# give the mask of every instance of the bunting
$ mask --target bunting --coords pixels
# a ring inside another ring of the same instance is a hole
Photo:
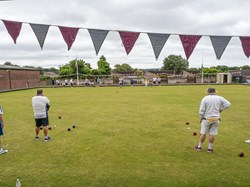
[[[123,45],[127,54],[128,55],[132,49],[134,45],[140,34],[139,32],[128,32],[118,31],[120,35]]]
[[[59,27],[60,31],[68,47],[68,49],[69,51],[73,43],[74,42],[78,32],[79,28],[64,27],[60,26]]]
[[[158,60],[158,58],[166,42],[170,35],[171,34],[167,34],[153,33],[147,33],[148,36],[151,42],[152,48],[153,48],[156,60]]]
[[[34,33],[35,34],[38,41],[40,45],[41,49],[43,49],[44,42],[49,28],[49,25],[35,24],[30,23],[30,25]]]
[[[199,40],[200,40],[201,36],[195,35],[179,35],[181,41],[186,55],[186,57],[188,60],[193,51],[195,47]]]
[[[183,46],[186,57],[188,60],[191,55],[193,51],[200,39],[201,39],[202,35],[187,35],[175,34],[153,33],[146,33],[150,40],[154,53],[156,60],[157,60],[166,42],[171,35],[179,35],[181,41]],[[122,31],[112,30],[119,33],[121,39],[127,55],[131,52],[141,32]],[[213,36],[209,35],[217,59],[220,59],[226,48],[228,44],[233,36]],[[94,46],[97,56],[100,50],[100,49],[110,30],[92,29],[84,28],[88,30]],[[40,45],[41,49],[43,49],[44,43],[47,36],[48,31],[51,25],[40,24],[32,23],[28,23],[32,29]],[[69,51],[74,42],[78,33],[79,29],[85,29],[83,28],[76,28],[60,26],[52,25],[58,27],[68,47]],[[21,22],[5,20],[2,20],[9,34],[12,38],[15,44],[18,37],[21,31],[22,24],[27,22]],[[240,40],[245,55],[249,58],[250,54],[250,36],[237,36]]]
[[[88,29],[88,31],[91,37],[96,53],[97,56],[98,54],[100,49],[106,37],[109,32],[108,30],[104,30],[92,29]]]
[[[18,22],[12,21],[2,20],[8,32],[12,38],[15,44],[16,44],[16,40],[20,33],[22,25],[22,22]]]
[[[220,59],[228,44],[231,38],[231,36],[210,36],[210,37],[215,53],[218,60]]]
[[[241,41],[242,47],[244,52],[248,59],[250,55],[250,37],[239,37]]]

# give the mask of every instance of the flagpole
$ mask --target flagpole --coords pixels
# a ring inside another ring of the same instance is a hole
[[[202,59],[201,72],[201,83],[203,84],[204,83],[203,74],[203,58],[204,54],[202,50]]]
[[[79,81],[78,68],[77,57],[77,53],[76,55],[76,65],[75,63],[76,67],[77,81],[77,85],[79,85]]]

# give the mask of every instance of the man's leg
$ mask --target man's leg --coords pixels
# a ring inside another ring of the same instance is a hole
[[[40,128],[39,127],[35,127],[35,131],[36,137],[35,135],[35,140],[39,140],[39,134]]]
[[[207,130],[208,126],[207,125],[207,121],[206,120],[202,120],[201,123],[201,127],[200,134],[202,135],[200,135],[198,147],[197,145],[195,148],[197,151],[201,151],[202,145],[206,138]]]
[[[206,136],[206,134],[201,134],[199,140],[199,144],[193,148],[196,150],[199,151],[203,150],[202,149],[202,145],[205,140]]]
[[[42,120],[43,122],[42,121],[43,126],[43,130],[45,138],[49,137],[48,136],[48,129],[49,121],[48,116]]]
[[[1,140],[3,135],[0,135],[0,154],[3,154],[8,152],[8,150],[4,149],[2,146],[2,141]]]
[[[35,127],[36,125],[35,130],[35,136],[36,134],[35,139],[38,140],[39,140],[39,134],[41,123],[40,119],[35,119],[35,124],[36,122]]]
[[[203,143],[204,142],[206,138],[206,134],[201,134],[200,136],[199,143],[198,147],[201,148]]]
[[[212,145],[214,141],[215,137],[216,134],[217,136],[218,132],[218,126],[220,122],[219,120],[217,121],[212,124],[211,124],[209,136],[209,143],[207,152],[212,153],[213,151]]]
[[[211,150],[212,152],[212,145],[214,141],[215,137],[215,136],[210,134],[209,137],[209,141],[208,150]]]
[[[214,142],[215,136],[214,135],[210,135],[209,138],[209,143],[213,144],[212,143]]]
[[[5,149],[2,147],[2,140],[3,132],[2,125],[0,122],[0,154],[6,153],[9,151]]]
[[[39,127],[36,127],[35,130],[36,138],[39,134],[39,130],[40,131]]]
[[[1,141],[3,134],[2,123],[0,121],[0,150],[2,147],[2,141]]]
[[[44,136],[47,137],[48,135],[48,127],[47,126],[43,126],[43,128]]]
[[[43,127],[44,137],[45,135],[44,140],[45,142],[51,140],[51,139],[48,135],[48,129],[49,121],[48,117],[46,118],[44,118],[43,121]]]
[[[46,142],[50,140],[51,140],[53,139],[49,137],[48,134],[48,126],[47,125],[43,127],[44,135],[45,135],[44,140]]]
[[[2,136],[0,134],[0,154],[1,154],[5,153],[4,149],[2,147],[1,138]]]

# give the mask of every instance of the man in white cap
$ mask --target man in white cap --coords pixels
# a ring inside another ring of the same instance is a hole
[[[200,151],[202,150],[202,145],[205,140],[206,136],[206,134],[209,134],[209,143],[207,151],[208,153],[212,153],[213,151],[212,145],[214,141],[215,137],[218,133],[218,127],[221,120],[220,117],[220,113],[229,107],[231,104],[229,101],[224,98],[220,96],[216,95],[216,91],[215,88],[208,88],[207,93],[208,91],[208,95],[203,98],[200,105],[199,114],[201,121],[201,126],[200,137],[198,146],[193,147],[195,150]]]

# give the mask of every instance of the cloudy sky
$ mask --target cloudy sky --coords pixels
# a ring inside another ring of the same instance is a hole
[[[22,66],[26,65],[48,67],[57,67],[66,63],[74,58],[83,59],[85,62],[90,63],[93,68],[97,68],[97,62],[100,56],[104,55],[112,68],[117,64],[128,63],[134,68],[160,68],[163,64],[163,59],[171,54],[180,55],[185,58],[185,54],[181,43],[178,34],[192,34],[203,35],[189,59],[189,67],[200,67],[202,62],[207,67],[220,65],[235,66],[250,65],[250,60],[245,56],[241,46],[241,42],[237,36],[250,36],[250,0],[202,0],[102,0],[15,0],[11,1],[0,1],[0,19],[23,22],[22,29],[17,40],[17,44],[14,43],[1,20],[0,25],[0,65],[7,61]],[[217,60],[209,37],[207,35],[214,35],[233,36],[222,56],[221,60]],[[155,60],[154,54],[147,32],[171,34],[163,48],[158,60]],[[110,31],[100,50],[98,56],[96,56],[92,41],[87,30],[88,28],[101,29],[111,30]],[[121,41],[118,31],[131,31],[142,32],[129,55],[127,55]],[[28,23],[35,23],[51,25],[42,51],[31,28]],[[77,37],[69,52],[67,47],[57,26],[80,27]]]

